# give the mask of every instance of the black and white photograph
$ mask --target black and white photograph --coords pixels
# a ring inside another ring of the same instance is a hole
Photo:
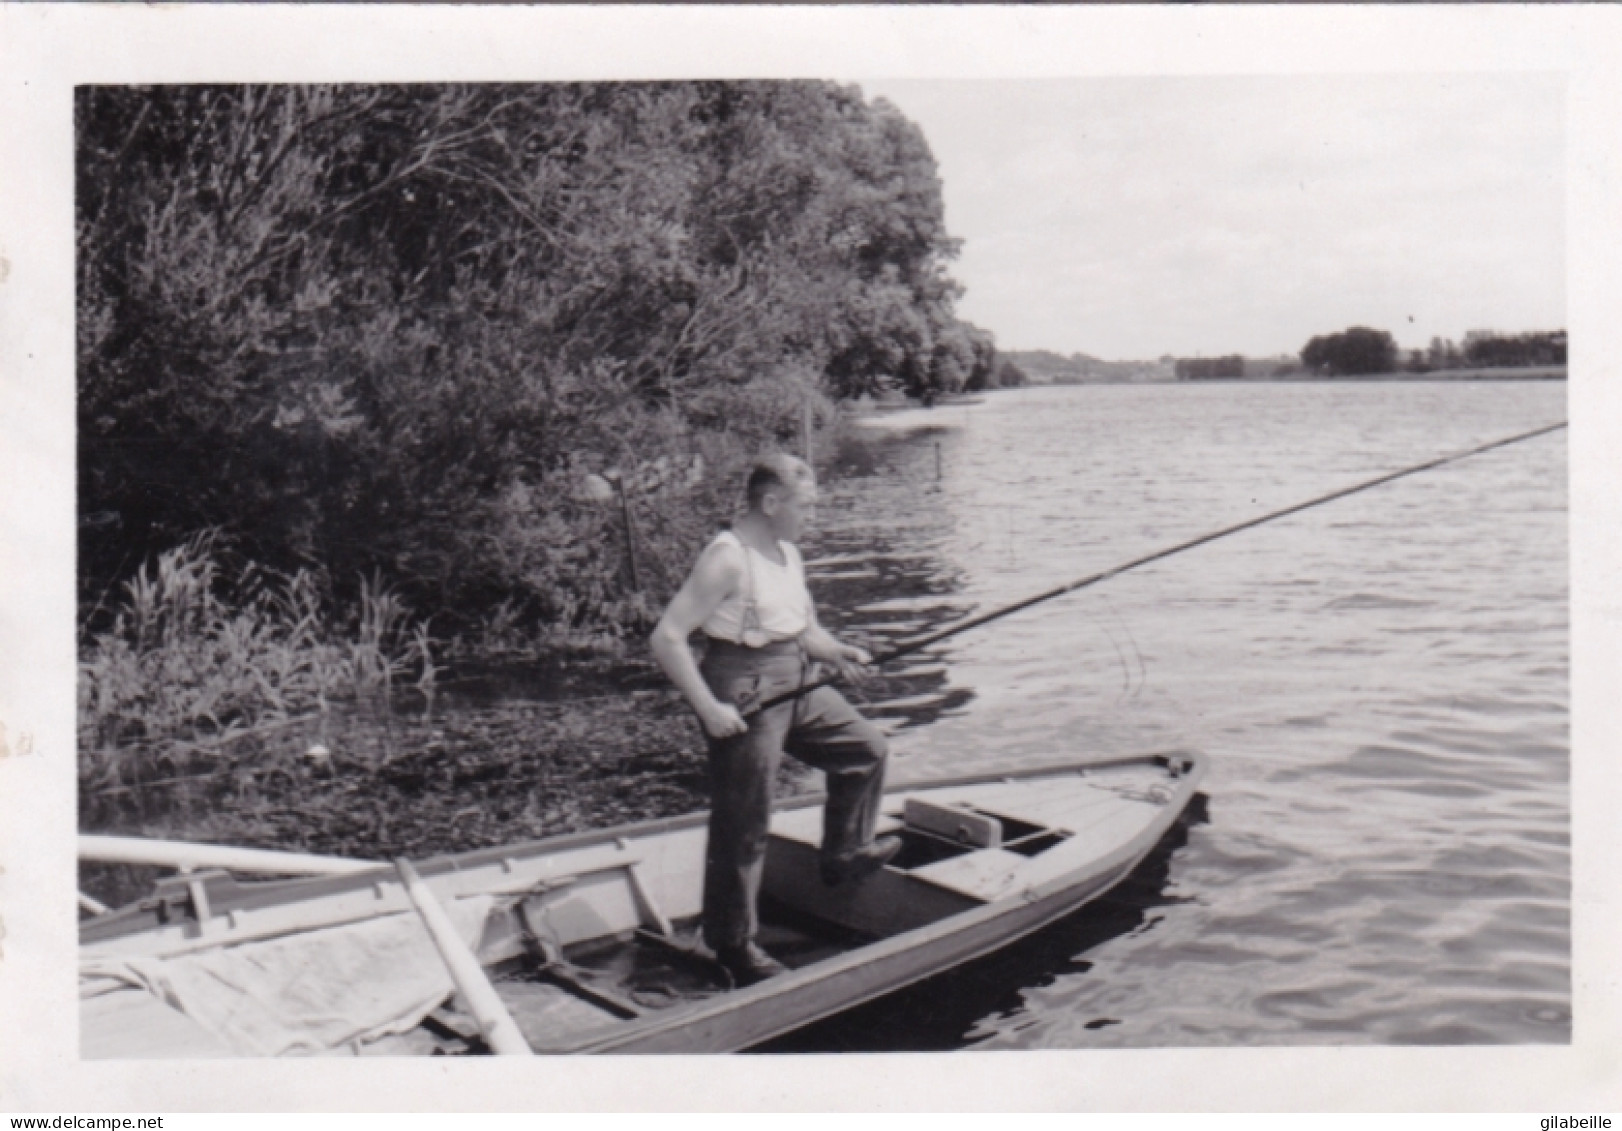
[[[7,654],[3,772],[52,774],[55,979],[59,1070],[176,1105],[170,1073],[230,1059],[243,1111],[332,1104],[344,1060],[409,1081],[403,1058],[539,1058],[554,1081],[595,1057],[675,1086],[686,1062],[740,1081],[758,1064],[798,1081],[798,1100],[691,1094],[678,1104],[847,1105],[800,1071],[845,1073],[875,1054],[942,1054],[982,1083],[1056,1052],[1128,1107],[1198,1106],[1108,1067],[1177,1062],[1221,1078],[1213,1052],[1242,1053],[1278,1091],[1214,1084],[1225,1105],[1456,1109],[1618,1093],[1614,1070],[1573,1091],[1593,1034],[1614,1039],[1616,995],[1584,1013],[1597,955],[1574,876],[1615,861],[1614,819],[1583,863],[1573,828],[1617,790],[1615,764],[1574,735],[1574,638],[1600,657],[1578,600],[1607,547],[1582,533],[1603,425],[1583,442],[1575,389],[1609,364],[1584,334],[1608,301],[1579,276],[1603,154],[1584,148],[1571,75],[1536,55],[1497,67],[1407,50],[1397,65],[1264,67],[1243,36],[1132,66],[1019,64],[1033,30],[969,12],[1015,45],[1013,66],[919,66],[810,49],[802,66],[707,62],[703,38],[666,11],[682,64],[633,73],[611,66],[424,68],[424,29],[402,25],[400,66],[264,67],[64,67],[40,152],[61,171],[54,367],[36,370],[61,442],[22,453],[55,469],[55,564],[53,662],[31,676]],[[983,1106],[1109,1106],[1058,1069]],[[1406,1069],[1316,1091],[1294,1068],[1349,1053]],[[1449,1087],[1507,1055],[1546,1067],[1564,1090],[1539,1091],[1534,1071]],[[562,1104],[508,1065],[503,1111]],[[936,1060],[884,1106],[930,1106],[926,1082],[961,1070]],[[353,1095],[359,1110],[400,1104],[424,1079]],[[288,1094],[268,1062],[328,1063]],[[55,726],[17,705],[48,677]]]

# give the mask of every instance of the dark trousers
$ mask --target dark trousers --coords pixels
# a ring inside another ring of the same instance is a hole
[[[703,904],[703,936],[712,949],[739,946],[752,940],[758,928],[756,904],[763,872],[775,777],[783,751],[826,773],[827,794],[821,851],[824,859],[843,860],[872,839],[880,808],[888,743],[882,732],[862,716],[835,690],[826,687],[748,718],[748,733],[709,743],[712,804],[709,823]],[[749,706],[813,680],[816,674],[796,641],[755,648],[712,640],[700,669],[715,696],[746,711]]]

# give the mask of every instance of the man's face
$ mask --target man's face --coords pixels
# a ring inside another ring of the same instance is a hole
[[[794,490],[773,491],[770,497],[776,504],[769,512],[777,537],[785,541],[796,542],[813,517],[817,501],[817,491],[814,485],[806,485]]]

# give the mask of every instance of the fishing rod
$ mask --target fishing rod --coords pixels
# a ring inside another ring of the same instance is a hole
[[[1208,533],[1073,581],[918,638],[873,658],[872,665],[884,664],[949,638],[1051,600],[1105,581],[1127,572],[1248,529],[1412,475],[1565,428],[1567,423],[1563,421],[1435,459],[1322,495],[1291,506]],[[748,713],[752,715],[793,700],[836,681],[838,675],[830,675],[766,699]]]

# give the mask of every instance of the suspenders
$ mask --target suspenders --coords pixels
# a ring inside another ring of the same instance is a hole
[[[759,616],[751,551],[740,536],[732,531],[732,536],[738,543],[743,554],[746,574],[743,610],[740,620],[740,643],[753,648],[761,647],[771,642],[771,637],[764,631]]]

